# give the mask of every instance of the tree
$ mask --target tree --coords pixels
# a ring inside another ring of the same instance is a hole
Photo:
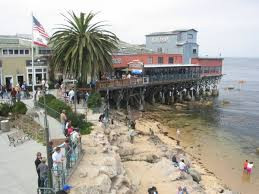
[[[84,81],[87,81],[87,76],[91,76],[91,78],[96,75],[100,72],[109,72],[112,68],[112,52],[117,49],[117,45],[119,40],[115,34],[102,28],[106,26],[103,22],[91,23],[96,14],[94,14],[91,12],[87,15],[84,13],[80,13],[79,17],[73,12],[68,12],[69,17],[62,15],[65,17],[67,24],[61,25],[53,35],[50,40],[50,45],[52,45],[53,52],[52,61],[55,69],[61,72],[68,77],[70,77]]]

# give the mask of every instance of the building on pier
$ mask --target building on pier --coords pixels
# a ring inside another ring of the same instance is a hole
[[[197,30],[193,29],[183,29],[181,30],[177,30],[165,32],[157,32],[151,33],[146,35],[146,49],[148,49],[154,52],[160,53],[175,54],[179,54],[183,56],[183,63],[185,64],[189,64],[191,63],[191,59],[194,58],[198,57],[199,53],[199,46],[197,43]]]

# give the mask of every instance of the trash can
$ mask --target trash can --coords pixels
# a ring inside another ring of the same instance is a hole
[[[10,130],[9,120],[2,120],[1,123],[1,128],[3,132],[9,132]]]

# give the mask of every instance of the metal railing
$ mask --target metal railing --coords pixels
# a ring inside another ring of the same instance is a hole
[[[48,178],[44,179],[44,186],[37,189],[37,193],[46,194],[51,194],[62,189],[65,184],[67,184],[68,181],[70,177],[78,165],[80,160],[82,159],[84,153],[82,149],[81,142],[78,142],[78,144],[72,143],[69,144],[71,149],[67,151],[61,163],[52,167],[51,173],[51,177],[53,181],[53,187],[51,188],[49,187],[48,182]]]
[[[147,77],[135,78],[126,79],[112,80],[102,80],[97,82],[97,89],[116,88],[127,87],[131,87],[145,85],[150,84],[165,83],[175,81],[182,81],[196,79],[202,78],[200,73],[196,73],[192,72],[191,73],[181,74],[170,74],[152,75]]]

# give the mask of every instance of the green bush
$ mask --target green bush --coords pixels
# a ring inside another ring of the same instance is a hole
[[[76,127],[80,129],[81,134],[88,134],[90,133],[92,124],[84,121],[84,115],[82,114],[76,114],[72,111],[71,107],[64,102],[60,100],[55,98],[55,96],[48,94],[47,96],[46,94],[46,99],[47,111],[48,115],[49,115],[58,120],[60,119],[60,112],[61,114],[62,110],[65,110],[67,115],[68,120],[71,120],[73,127]],[[40,102],[39,106],[43,107],[44,101],[43,97],[42,96],[39,100]]]
[[[13,105],[12,110],[12,112],[16,114],[26,114],[27,110],[27,107],[26,106],[23,102],[19,101],[21,102],[17,102]]]
[[[57,99],[54,99],[50,101],[47,105],[49,108],[47,110],[48,114],[53,117],[57,119],[58,120],[59,120],[60,112],[61,114],[62,110],[66,110],[67,113],[72,112],[72,111],[71,107],[66,104],[66,103],[62,101]]]
[[[89,96],[88,101],[88,107],[91,108],[95,108],[100,107],[102,103],[101,98],[101,97],[100,93],[93,93]]]
[[[47,94],[46,96],[45,94],[46,101],[47,106],[52,100],[56,99],[56,97],[55,96],[51,94]],[[43,96],[39,98],[39,102],[40,104],[44,104],[44,97]]]
[[[4,103],[0,103],[0,116],[4,116],[4,117],[8,116],[9,112],[13,111],[12,110],[12,106],[11,106],[8,104]]]

